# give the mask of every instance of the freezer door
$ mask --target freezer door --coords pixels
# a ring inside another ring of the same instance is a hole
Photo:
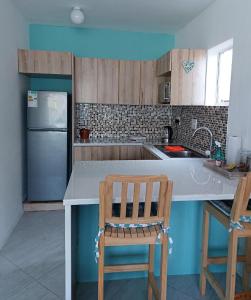
[[[67,128],[67,92],[49,92],[37,91],[37,100],[36,105],[31,107],[28,104],[27,111],[27,129],[48,129],[63,128]]]
[[[67,132],[43,131],[28,131],[28,201],[49,201],[62,200],[66,189],[67,179]]]

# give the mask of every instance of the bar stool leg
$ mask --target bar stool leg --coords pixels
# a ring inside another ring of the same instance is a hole
[[[204,297],[206,290],[206,278],[205,271],[203,271],[207,268],[208,264],[208,249],[209,229],[209,213],[204,206],[203,213],[203,231],[202,236],[202,259],[201,264],[200,283],[200,292]]]
[[[235,229],[230,233],[229,240],[228,249],[227,268],[226,290],[226,300],[234,300],[235,296],[236,273],[237,256],[237,252],[238,236]]]
[[[166,234],[163,235],[163,236],[161,248],[161,265],[160,284],[160,300],[166,300],[167,281],[167,269],[168,251],[168,238]]]
[[[244,266],[243,281],[243,287],[245,291],[248,291],[249,289],[250,276],[251,270],[251,238],[246,238],[246,261]]]
[[[154,244],[150,244],[149,247],[149,263],[148,261],[149,265],[148,278],[148,300],[152,300],[153,291],[151,285],[149,281],[149,275],[150,273],[154,273],[154,254],[155,246]]]
[[[99,242],[99,251],[98,268],[98,300],[103,300],[104,298],[104,238],[102,235]]]

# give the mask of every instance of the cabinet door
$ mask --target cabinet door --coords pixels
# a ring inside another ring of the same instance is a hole
[[[103,59],[98,59],[98,103],[111,104],[118,104],[118,79],[119,65],[119,61],[115,60]]]
[[[120,160],[141,160],[142,158],[142,147],[140,146],[120,146],[120,150],[119,154]]]
[[[92,160],[96,161],[107,160],[119,160],[119,147],[117,146],[81,146],[79,147],[74,147],[74,157],[76,161],[88,161]]]
[[[206,68],[206,49],[176,49],[172,51],[172,61],[171,84],[171,105],[204,105],[205,101],[205,90]],[[195,64],[189,73],[185,71],[183,67],[183,63],[187,61]]]
[[[157,64],[156,68],[157,76],[164,76],[169,72],[171,71],[171,54],[172,53],[168,52],[165,54],[157,60]]]
[[[156,61],[141,61],[140,83],[140,104],[145,105],[153,105],[158,103],[158,95],[157,97],[158,89],[156,73]]]
[[[97,59],[95,58],[76,58],[75,61],[75,94],[76,102],[79,103],[97,103],[97,85],[98,81],[97,64]]]
[[[72,75],[72,54],[68,52],[60,52],[44,51],[22,50],[18,50],[19,60],[19,73],[36,74],[62,75]]]
[[[32,50],[33,54],[31,53],[34,57],[34,73],[39,74],[65,75],[71,75],[72,73],[72,67],[71,65],[72,61],[71,57],[71,53],[61,52],[39,51],[33,51]]]
[[[144,147],[142,150],[142,159],[145,160],[159,160],[159,158],[146,149]]]
[[[121,60],[119,64],[119,104],[139,104],[140,102],[140,61],[123,61]]]
[[[34,66],[34,55],[33,51],[31,51],[23,49],[19,49],[18,52],[18,67],[19,73],[30,74],[34,73],[35,71]]]
[[[119,160],[119,146],[104,146],[102,147],[98,147],[103,149],[100,150],[102,151],[101,156],[101,160]]]

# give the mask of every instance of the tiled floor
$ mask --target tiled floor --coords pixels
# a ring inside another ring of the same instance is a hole
[[[199,275],[186,275],[184,276],[168,276],[167,299],[174,300],[217,300],[218,298],[215,293],[209,285],[207,285],[206,297],[201,297],[198,286],[199,280]],[[109,281],[105,282],[105,300],[112,300],[116,299],[123,300],[137,300],[143,300],[147,299],[147,283],[146,279],[136,279],[132,280]],[[82,299],[95,300],[97,299],[97,283],[87,283],[79,285],[77,296],[78,300]],[[225,274],[217,274],[216,276],[224,287],[225,281]],[[241,284],[240,277],[237,280],[238,291],[240,290]]]
[[[0,300],[37,300],[41,299],[45,300],[64,299],[64,211],[57,211],[53,212],[37,212],[25,213],[5,246],[0,252]]]
[[[56,211],[54,212],[35,212],[25,213],[5,246],[0,252],[0,300],[49,300],[64,299],[64,211]],[[218,298],[208,285],[206,297],[201,297],[199,293],[198,286],[199,279],[197,275],[192,276],[168,276],[168,299],[173,300],[191,300],[208,299],[213,300]],[[123,300],[146,299],[146,279],[138,279],[136,280],[111,281],[105,282],[105,300],[112,300],[116,299]],[[96,283],[79,284],[78,293],[78,299],[97,300],[97,287]],[[218,275],[224,286],[224,274]],[[236,286],[241,287],[239,278]]]

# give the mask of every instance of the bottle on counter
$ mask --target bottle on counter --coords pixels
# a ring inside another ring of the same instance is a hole
[[[221,143],[217,141],[215,141],[214,153],[214,157],[216,166],[220,166],[219,167],[223,164],[224,160],[224,155],[222,150]]]

